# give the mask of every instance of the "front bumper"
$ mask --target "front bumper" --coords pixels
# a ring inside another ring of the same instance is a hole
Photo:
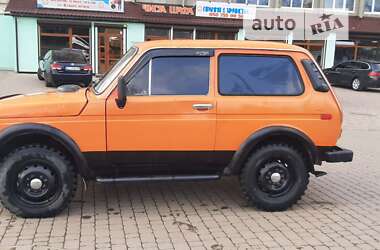
[[[344,149],[336,146],[334,147],[322,147],[318,148],[320,161],[333,162],[352,162],[353,158],[353,151],[352,151],[348,149]]]

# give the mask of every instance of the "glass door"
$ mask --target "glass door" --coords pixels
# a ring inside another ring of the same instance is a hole
[[[112,28],[98,27],[98,57],[99,73],[102,74],[106,73],[122,56],[123,52],[123,30],[120,28]]]

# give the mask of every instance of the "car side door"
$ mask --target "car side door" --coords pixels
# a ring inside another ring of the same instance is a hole
[[[125,77],[127,84],[127,100],[126,105],[122,110],[116,105],[117,89],[109,96],[106,104],[107,148],[107,160],[112,163],[114,175],[119,176],[185,175],[212,174],[218,171],[212,161],[215,140],[216,106],[213,84],[213,50],[185,49],[159,49],[146,53],[132,68]]]
[[[324,71],[326,75],[326,76],[330,82],[331,83],[334,85],[339,85],[341,84],[340,79],[341,72],[340,69],[343,68],[343,63],[336,65],[330,69]]]
[[[338,72],[337,78],[337,82],[339,85],[346,86],[350,86],[353,76],[355,73],[355,66],[353,62],[345,62],[341,64],[337,67],[336,71]]]

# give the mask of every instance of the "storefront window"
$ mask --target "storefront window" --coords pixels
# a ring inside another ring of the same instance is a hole
[[[173,32],[173,40],[180,39],[189,39],[189,40],[193,39],[193,37],[194,31],[192,30],[188,30],[174,29]]]
[[[213,40],[236,40],[236,32],[232,31],[219,31],[204,29],[191,28],[191,27],[187,28],[165,27],[146,27],[145,34],[145,41],[162,40],[167,40],[174,39],[172,40],[181,39],[187,39],[192,40],[190,39]],[[171,31],[173,33],[171,36]],[[195,37],[193,36],[195,32]]]
[[[89,50],[89,26],[74,26],[57,24],[49,23],[41,23],[39,27],[40,27],[40,56],[45,55],[48,50],[56,49],[71,48],[83,50],[88,60]]]
[[[252,4],[260,6],[269,6],[269,0],[232,0],[230,1],[218,1],[221,2],[226,2],[237,3]]]
[[[354,10],[354,6],[355,0],[324,0],[324,6],[325,8],[341,10],[345,10],[352,11]]]
[[[206,39],[211,40],[235,40],[235,33],[231,32],[223,32],[213,31],[201,30],[197,30],[196,33],[196,39],[200,39],[202,40]]]
[[[282,0],[282,7],[302,8],[312,8],[313,6],[313,0]]]
[[[380,0],[366,0],[365,2],[364,11],[367,12],[371,13],[380,12]]]
[[[145,30],[145,39],[146,41],[161,40],[166,40],[170,39],[170,28],[151,27],[147,27]]]
[[[302,47],[310,51],[314,58],[318,63],[319,64],[321,64],[322,54],[323,44],[319,41],[294,41],[294,44],[298,46]]]
[[[69,38],[67,37],[57,37],[45,36],[41,36],[40,43],[41,49],[40,53],[42,57],[44,55],[46,54],[48,50],[54,50],[58,49],[67,48],[69,47]]]
[[[355,57],[355,51],[354,42],[346,41],[337,41],[336,44],[334,60],[334,65],[350,60],[353,60]]]

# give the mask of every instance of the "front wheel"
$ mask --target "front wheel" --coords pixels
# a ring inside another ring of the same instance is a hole
[[[0,164],[0,197],[1,201],[6,208],[18,216],[30,218],[37,217],[49,217],[57,214],[67,207],[75,192],[77,183],[76,176],[72,163],[60,152],[42,145],[31,145],[20,147],[7,155]]]
[[[38,79],[42,81],[43,79],[44,81],[44,79],[42,75],[42,73],[40,69],[38,69],[37,75]]]
[[[244,195],[250,204],[266,211],[282,211],[287,209],[297,202],[302,196],[306,190],[309,180],[309,175],[305,161],[301,153],[291,146],[284,144],[271,144],[262,147],[255,151],[248,160],[243,169],[240,176],[241,188]]]

